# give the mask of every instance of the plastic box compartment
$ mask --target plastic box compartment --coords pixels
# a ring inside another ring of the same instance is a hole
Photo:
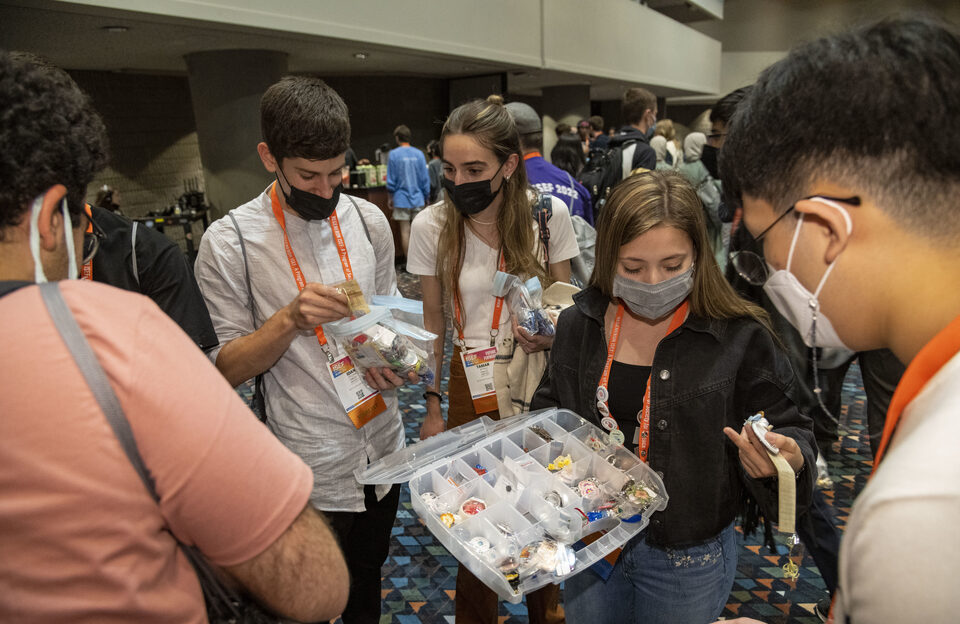
[[[503,599],[517,604],[525,594],[549,583],[559,583],[586,568],[645,529],[651,514],[666,507],[669,499],[659,476],[627,449],[609,443],[605,432],[569,410],[547,409],[498,421],[482,418],[397,451],[356,474],[360,483],[395,483],[409,481],[413,509],[450,553]],[[635,507],[621,507],[626,492],[635,492],[638,484],[645,487],[646,507],[638,514]],[[603,535],[590,545],[575,544],[583,537],[603,530]],[[570,456],[569,465],[547,469],[561,456]]]

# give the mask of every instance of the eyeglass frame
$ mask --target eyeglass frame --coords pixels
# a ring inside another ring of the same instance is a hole
[[[729,251],[728,257],[734,269],[740,277],[753,286],[762,286],[770,277],[764,258],[755,252],[746,250]],[[821,199],[856,206],[861,206],[861,199],[858,195],[847,198],[838,198],[819,194],[815,194],[803,198],[795,202],[760,233],[754,240],[762,252],[762,240],[774,226],[795,209],[797,202],[813,199]],[[741,269],[739,258],[753,257],[764,272],[764,277],[758,281],[745,274]]]

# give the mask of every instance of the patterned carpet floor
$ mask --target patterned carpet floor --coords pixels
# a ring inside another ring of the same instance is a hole
[[[383,568],[382,605],[381,624],[428,624],[453,622],[457,562],[431,534],[412,510],[408,488],[404,484],[389,557]],[[776,555],[762,547],[759,534],[746,538],[739,533],[740,548],[737,576],[722,617],[750,616],[771,624],[815,624],[820,621],[814,612],[814,604],[826,595],[825,585],[812,559],[805,555],[797,581],[785,579],[781,567],[785,561],[786,548]],[[835,487],[823,493],[834,508],[842,527],[848,517],[853,499],[865,484],[872,458],[866,434],[865,396],[858,366],[853,365],[843,386],[843,409],[841,415],[841,436],[835,445],[829,468]],[[416,441],[425,412],[420,387],[404,387],[399,390],[401,410],[404,416],[408,444]],[[526,624],[528,620],[525,606],[501,602],[500,624]],[[419,298],[419,284],[413,276],[400,271],[400,288],[407,297]]]

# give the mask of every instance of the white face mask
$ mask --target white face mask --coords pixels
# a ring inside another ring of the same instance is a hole
[[[40,241],[38,225],[40,213],[43,203],[44,196],[40,194],[32,203],[29,242],[35,270],[35,283],[44,283],[48,281],[43,269],[40,254]],[[73,235],[72,221],[68,210],[66,196],[61,200],[61,210],[63,215],[66,246],[68,257],[68,279],[76,279],[78,274]]]
[[[791,244],[785,269],[776,270],[768,264],[771,275],[764,284],[763,288],[780,313],[797,329],[807,346],[849,349],[839,337],[829,319],[821,312],[818,297],[837,260],[831,262],[820,281],[814,294],[807,290],[790,271],[792,260],[804,215],[800,214]],[[837,203],[824,198],[814,197],[810,201],[817,201],[833,207],[840,211],[844,218],[848,236],[852,231],[852,221],[847,211]]]

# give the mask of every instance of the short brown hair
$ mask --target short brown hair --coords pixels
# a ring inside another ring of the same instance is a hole
[[[634,87],[626,90],[622,98],[621,109],[622,116],[627,124],[634,125],[639,123],[647,110],[654,111],[657,107],[657,100],[655,95],[646,89],[638,87]]]
[[[284,158],[297,157],[313,160],[326,160],[347,152],[350,140],[350,123],[346,104],[334,90],[318,78],[299,76],[287,76],[268,88],[261,99],[260,106],[262,135],[271,153],[278,163]]]
[[[589,118],[589,122],[592,130],[597,131],[603,131],[605,123],[603,116],[595,115]]]
[[[409,143],[412,135],[410,129],[405,125],[401,124],[394,129],[393,133],[396,139],[401,142]]]

